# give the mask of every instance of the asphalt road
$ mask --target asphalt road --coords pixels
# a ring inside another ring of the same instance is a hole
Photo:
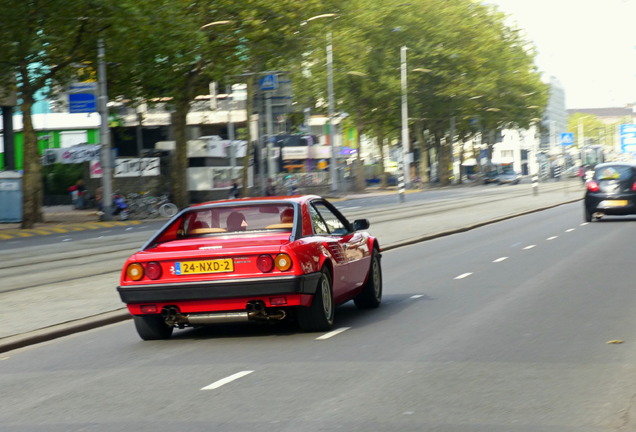
[[[583,224],[580,203],[574,203],[429,241],[386,251],[383,255],[385,290],[383,305],[377,310],[359,311],[350,303],[337,309],[335,333],[311,335],[286,326],[225,326],[202,330],[179,330],[169,341],[141,342],[129,321],[81,333],[0,355],[0,430],[19,431],[242,431],[262,428],[279,431],[441,431],[446,432],[635,431],[636,347],[634,343],[636,292],[633,288],[634,218]]]

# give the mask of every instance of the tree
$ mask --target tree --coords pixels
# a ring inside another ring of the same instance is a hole
[[[0,86],[8,86],[16,79],[19,107],[23,115],[24,155],[23,194],[23,215],[22,228],[32,228],[35,223],[43,220],[41,209],[43,197],[40,160],[37,138],[34,130],[31,111],[38,91],[44,91],[50,94],[58,88],[62,88],[76,76],[74,65],[86,59],[91,51],[96,50],[96,35],[107,26],[110,17],[116,8],[111,3],[98,0],[53,0],[45,2],[16,2],[8,0],[0,0],[0,7],[3,11],[3,24],[0,28]]]
[[[228,84],[247,80],[250,104],[255,76],[266,70],[282,70],[301,55],[304,45],[294,36],[305,16],[321,9],[321,3],[315,0],[304,2],[302,10],[295,7],[293,1],[287,0],[274,3],[264,0],[252,0],[244,2],[224,1],[176,1],[170,0],[154,1],[144,0],[130,6],[127,20],[134,16],[138,25],[131,29],[130,25],[112,29],[109,34],[115,47],[109,58],[120,65],[114,71],[117,92],[130,101],[169,98],[174,109],[173,118],[176,146],[172,175],[172,196],[178,207],[189,205],[186,178],[187,162],[186,151],[187,139],[186,120],[191,101],[199,94],[207,94],[207,87],[210,80]],[[247,157],[244,162],[243,186],[247,187]],[[253,138],[249,137],[247,155],[251,154]]]
[[[612,133],[613,125],[609,125],[609,135],[607,131],[608,126],[596,116],[582,113],[574,113],[568,117],[568,123],[567,130],[575,132],[575,140],[574,144],[577,146],[586,145],[589,143],[598,144],[602,143],[605,138]],[[631,119],[625,122],[626,123],[631,123]]]

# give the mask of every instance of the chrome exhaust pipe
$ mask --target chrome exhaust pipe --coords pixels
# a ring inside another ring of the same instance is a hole
[[[213,313],[201,314],[181,315],[189,325],[201,325],[225,323],[247,322],[249,319],[248,312],[226,312],[224,313]]]
[[[273,313],[269,313],[265,311],[259,312],[250,312],[248,315],[251,320],[270,321],[278,320],[279,321],[284,319],[288,314],[283,310],[279,310]]]
[[[257,300],[255,301],[250,301],[246,304],[246,308],[248,312],[253,313],[261,313],[265,311],[265,305],[263,301]]]

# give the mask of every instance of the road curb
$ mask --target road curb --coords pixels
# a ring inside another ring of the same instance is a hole
[[[557,207],[562,205],[576,202],[582,200],[582,198],[577,198],[569,201],[565,201],[554,204],[543,206],[545,207],[536,208],[484,221],[462,227],[417,237],[407,240],[397,242],[390,244],[387,246],[382,246],[381,250],[386,251],[419,243],[430,240],[454,234],[468,231],[491,224],[499,222],[521,216]]]
[[[0,339],[0,353],[2,353],[62,337],[130,319],[131,316],[126,307],[116,310],[99,314],[84,318],[63,323],[29,332]]]

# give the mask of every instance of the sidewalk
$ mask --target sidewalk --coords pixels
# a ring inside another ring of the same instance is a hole
[[[566,188],[564,183],[553,182],[539,185],[539,194],[534,195],[530,185],[496,186],[460,200],[439,199],[420,201],[409,201],[389,208],[366,210],[359,208],[355,210],[355,217],[369,218],[371,222],[370,232],[378,238],[384,251],[429,239],[464,231],[501,220],[580,200],[584,190],[581,184],[573,182]],[[4,305],[3,320],[5,325],[0,334],[0,353],[21,347],[129,319],[130,315],[116,293],[112,275],[105,275],[95,278],[90,287],[81,280],[55,284],[45,289],[38,288],[17,290],[0,294],[0,301]],[[63,206],[47,209],[47,222],[49,226],[67,227],[76,222],[65,225],[62,221],[80,221],[84,218],[86,224],[99,226],[89,211],[79,211]],[[394,191],[371,190],[366,193],[340,197],[340,200],[398,193]],[[400,223],[400,219],[409,219],[409,224]],[[3,231],[0,223],[0,239]]]

